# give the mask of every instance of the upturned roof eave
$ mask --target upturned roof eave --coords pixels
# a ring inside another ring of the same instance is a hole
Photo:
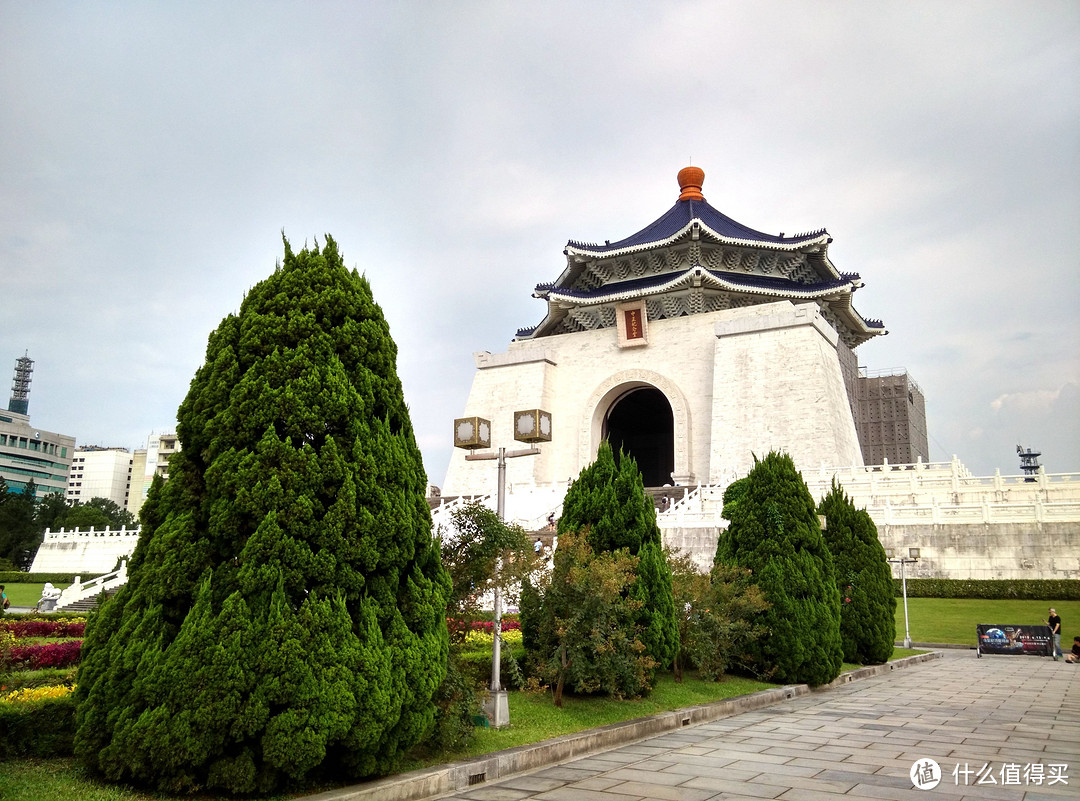
[[[666,237],[623,247],[612,248],[569,240],[564,250],[568,257],[575,256],[590,258],[607,258],[628,255],[652,249],[666,247],[676,243],[690,233],[695,223],[700,226],[701,230],[720,244],[752,248],[796,252],[808,246],[827,245],[831,238],[825,229],[794,237],[786,237],[780,241],[740,238],[722,235],[710,227],[698,217],[693,217],[677,231]]]
[[[588,296],[561,291],[558,286],[538,285],[533,297],[553,302],[569,303],[580,306],[593,306],[633,299],[639,297],[649,297],[675,290],[682,284],[689,284],[695,276],[699,276],[706,284],[718,290],[777,297],[795,297],[799,299],[825,299],[831,296],[849,295],[857,286],[853,282],[840,278],[837,285],[816,288],[808,287],[804,289],[795,284],[778,287],[732,281],[701,266],[696,266],[675,275],[670,279],[649,287],[629,287],[624,291],[610,291]],[[617,285],[607,284],[608,289]]]

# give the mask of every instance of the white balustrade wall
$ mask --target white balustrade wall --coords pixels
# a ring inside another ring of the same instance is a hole
[[[86,530],[80,529],[54,531],[46,530],[43,543],[37,551],[30,572],[53,572],[85,574],[101,574],[114,570],[117,560],[129,558],[137,543],[141,527],[114,529],[108,527],[101,529],[92,527]]]
[[[919,562],[907,568],[908,576],[950,578],[1080,578],[1080,473],[1021,475],[974,477],[956,457],[950,462],[827,468],[802,473],[813,498],[820,499],[830,491],[834,476],[858,508],[865,508],[874,520],[883,546],[906,556],[909,548],[919,548]],[[728,523],[721,517],[723,486],[697,487],[658,519],[666,543],[691,553],[704,568],[711,564],[717,534]]]

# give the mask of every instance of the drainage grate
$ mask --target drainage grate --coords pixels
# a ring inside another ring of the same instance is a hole
[[[688,717],[682,720],[682,726],[686,726],[690,725],[691,719]]]
[[[482,773],[472,774],[468,776],[468,785],[471,786],[477,785],[486,782],[486,772]]]

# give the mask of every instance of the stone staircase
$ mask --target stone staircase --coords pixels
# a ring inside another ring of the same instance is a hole
[[[98,608],[100,599],[100,595],[81,599],[63,607],[63,608],[57,611],[83,613],[88,613]],[[103,591],[107,598],[110,598],[118,592],[119,587]]]
[[[121,560],[119,568],[112,572],[98,577],[87,582],[82,582],[77,575],[74,582],[62,592],[55,606],[55,611],[88,611],[95,608],[103,591],[109,597],[127,582],[127,560]]]

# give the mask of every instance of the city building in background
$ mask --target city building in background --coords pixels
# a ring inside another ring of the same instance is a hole
[[[928,437],[924,396],[918,384],[903,369],[868,374],[862,370],[855,384],[854,414],[864,463],[870,465],[929,462]]]
[[[84,446],[75,451],[70,470],[66,498],[69,504],[88,501],[96,497],[105,498],[114,502],[123,509],[127,509],[132,471],[132,455],[126,448],[110,448],[94,446]]]
[[[175,432],[157,434],[151,433],[148,438],[146,449],[136,449],[132,455],[131,479],[126,510],[137,517],[145,500],[155,474],[168,478],[168,463],[170,456],[180,450],[180,444]]]
[[[75,437],[41,429],[31,425],[29,414],[29,390],[34,362],[27,356],[17,358],[11,397],[6,410],[0,410],[0,475],[6,483],[10,492],[21,494],[32,480],[37,498],[53,492],[64,494],[67,488],[69,471],[75,448]]]

